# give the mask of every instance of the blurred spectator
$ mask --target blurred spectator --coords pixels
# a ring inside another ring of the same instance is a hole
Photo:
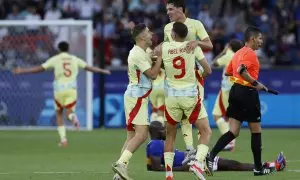
[[[210,15],[209,7],[206,5],[200,6],[201,7],[201,11],[200,9],[197,19],[201,21],[205,27],[206,29],[206,31],[208,31],[212,30],[213,20],[211,16]]]
[[[46,20],[55,20],[60,19],[62,18],[62,14],[59,8],[57,8],[57,4],[54,0],[51,7],[51,9],[47,10],[44,18]]]
[[[102,9],[101,8],[100,4],[95,3],[95,1],[93,0],[80,0],[78,4],[79,14],[80,19],[92,19],[95,12],[98,12]]]
[[[17,4],[13,4],[12,7],[12,11],[8,16],[8,20],[20,20],[25,19],[21,16],[20,12],[20,9],[18,5]]]
[[[200,0],[186,0],[186,10],[189,17],[199,19],[205,27],[214,45],[213,51],[205,52],[208,60],[222,51],[226,43],[232,38],[244,40],[244,31],[247,26],[252,25],[259,27],[264,34],[264,44],[262,49],[257,52],[262,64],[272,65],[287,65],[300,64],[300,0]],[[126,65],[128,53],[133,44],[130,34],[130,29],[133,23],[145,23],[154,32],[153,41],[153,46],[163,41],[163,29],[165,24],[169,21],[165,11],[165,0],[27,0],[16,0],[12,1],[6,0],[0,0],[0,18],[12,20],[35,20],[82,19],[93,20],[94,30],[94,45],[97,50],[100,39],[105,41],[105,64],[115,66]],[[21,47],[18,49],[9,49],[10,45],[2,45],[6,52],[0,52],[0,67],[7,63],[2,59],[14,59],[18,51],[36,51],[36,57],[41,58],[47,56],[44,47],[33,43],[33,45]],[[70,29],[50,27],[47,33],[51,34],[51,38],[54,42],[65,39]],[[11,35],[18,34],[22,34],[24,28],[10,28],[1,30],[0,35],[1,38]],[[32,37],[42,31],[37,26],[32,25],[28,27]],[[30,61],[33,55],[29,53],[23,56]],[[99,59],[98,51],[95,59]],[[17,59],[10,62],[19,62]]]

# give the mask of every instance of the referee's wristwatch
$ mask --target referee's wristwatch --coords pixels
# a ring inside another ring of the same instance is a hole
[[[258,81],[254,80],[256,81],[254,81],[250,84],[253,86],[257,86],[258,85]]]

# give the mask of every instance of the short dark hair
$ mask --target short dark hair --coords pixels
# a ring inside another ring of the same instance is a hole
[[[63,41],[58,44],[58,49],[62,52],[68,52],[69,50],[69,44],[65,41]]]
[[[173,31],[181,38],[186,38],[187,34],[188,34],[188,30],[187,26],[183,23],[179,22],[175,22],[173,25]]]
[[[236,52],[243,47],[244,43],[243,45],[243,42],[237,39],[232,39],[229,43],[230,46],[233,52]]]
[[[261,30],[256,27],[252,26],[251,26],[247,28],[245,32],[245,37],[244,37],[246,42],[250,40],[250,38],[254,36],[257,37],[261,32],[262,34]]]
[[[135,40],[137,36],[143,32],[146,28],[146,25],[142,23],[138,24],[133,28],[131,32],[133,40],[134,39]]]
[[[184,0],[167,0],[167,4],[172,4],[176,7],[179,8],[180,6],[183,10],[184,13],[185,11],[185,5]]]

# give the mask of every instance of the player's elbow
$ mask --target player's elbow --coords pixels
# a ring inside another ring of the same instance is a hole
[[[207,45],[207,49],[210,50],[214,49],[213,48],[213,45],[210,40]]]

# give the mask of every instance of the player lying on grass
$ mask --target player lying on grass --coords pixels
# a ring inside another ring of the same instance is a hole
[[[79,126],[79,121],[75,113],[75,107],[77,100],[77,79],[78,73],[80,68],[89,71],[96,73],[110,74],[110,71],[102,69],[95,67],[88,66],[86,62],[79,58],[69,53],[69,44],[66,42],[60,42],[58,45],[59,53],[49,59],[44,63],[42,65],[30,68],[21,68],[19,67],[13,70],[13,73],[17,74],[36,73],[44,72],[44,71],[52,69],[54,70],[55,79],[53,84],[55,105],[57,122],[58,129],[58,133],[60,137],[60,141],[59,146],[65,147],[67,144],[66,130],[64,126],[63,117],[63,110],[66,110],[68,120],[72,121],[73,124],[78,130]]]
[[[164,142],[166,135],[166,131],[162,124],[157,121],[152,121],[149,127],[149,131],[151,140],[148,144],[146,149],[147,159],[147,170],[152,171],[164,171],[165,167],[163,159],[164,151]],[[213,171],[253,171],[255,164],[243,163],[233,160],[226,159],[216,156],[214,162]],[[174,161],[173,166],[173,171],[189,171],[189,163],[182,163],[186,154],[185,152],[182,152],[176,149],[174,153],[175,153]],[[286,165],[286,161],[284,156],[282,152],[280,152],[276,160],[272,162],[268,162],[264,163],[264,166],[274,167],[275,165],[277,171],[282,171]]]

